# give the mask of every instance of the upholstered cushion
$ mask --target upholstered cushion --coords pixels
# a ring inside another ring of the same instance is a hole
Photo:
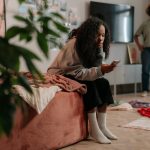
[[[44,150],[57,149],[77,142],[82,140],[87,136],[86,125],[82,96],[76,92],[58,92],[55,96],[54,98],[48,105],[40,115],[36,114],[36,113],[33,109],[28,106],[29,114],[29,121],[23,128],[22,125],[22,120],[24,120],[20,112],[21,111],[17,111],[15,125],[12,133],[12,137],[9,138],[5,137],[0,140],[0,144],[2,149],[9,150],[25,150],[23,149],[32,150]]]

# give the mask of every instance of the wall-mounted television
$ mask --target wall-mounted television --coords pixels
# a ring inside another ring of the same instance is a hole
[[[90,15],[92,16],[96,16],[105,21],[109,27],[111,35],[111,42],[116,43],[126,43],[133,42],[134,26],[134,7],[130,5],[120,4],[115,4],[105,3],[90,1]]]

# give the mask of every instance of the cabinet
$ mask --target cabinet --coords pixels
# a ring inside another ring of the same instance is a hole
[[[105,76],[109,81],[111,86],[112,84],[114,87],[114,96],[116,96],[116,87],[117,89],[116,85],[119,84],[128,84],[133,83],[134,85],[134,91],[136,95],[137,87],[137,83],[141,83],[141,64],[129,64],[124,65],[118,65],[112,72],[105,75]]]

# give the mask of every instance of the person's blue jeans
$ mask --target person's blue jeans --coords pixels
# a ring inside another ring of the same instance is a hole
[[[150,70],[150,47],[146,48],[145,47],[141,54],[142,68],[142,90],[145,91],[149,91],[149,84]]]

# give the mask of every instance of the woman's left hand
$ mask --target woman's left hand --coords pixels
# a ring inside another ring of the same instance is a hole
[[[101,70],[103,74],[108,73],[112,71],[113,71],[116,66],[116,64],[102,64],[101,66]]]

